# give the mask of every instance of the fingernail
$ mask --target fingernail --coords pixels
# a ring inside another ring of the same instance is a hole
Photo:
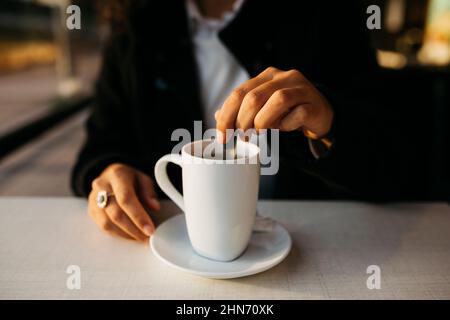
[[[144,233],[148,236],[151,236],[153,232],[153,228],[149,225],[145,225],[143,228]]]
[[[150,203],[149,204],[155,208],[153,209],[159,210],[160,208],[160,202],[155,198],[150,198],[149,201]]]

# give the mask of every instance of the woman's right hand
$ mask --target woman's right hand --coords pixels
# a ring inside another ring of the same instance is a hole
[[[139,241],[146,241],[154,232],[155,226],[144,207],[156,211],[160,209],[160,205],[155,192],[152,179],[141,171],[127,165],[119,163],[115,163],[108,166],[92,183],[92,189],[89,195],[88,202],[88,212],[90,216],[101,229],[109,234]],[[99,208],[96,200],[98,192],[103,190],[112,194],[105,208]]]

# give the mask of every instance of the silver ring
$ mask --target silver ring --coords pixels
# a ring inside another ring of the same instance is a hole
[[[109,197],[113,196],[113,194],[108,192],[104,190],[102,190],[98,192],[96,200],[97,206],[102,209],[106,207],[108,203]]]

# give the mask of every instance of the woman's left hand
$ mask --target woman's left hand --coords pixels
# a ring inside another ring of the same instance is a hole
[[[223,134],[223,142],[225,142],[225,129],[241,129],[245,131],[250,128],[261,129],[278,129],[282,131],[292,131],[300,129],[307,129],[319,137],[325,136],[331,128],[334,114],[331,105],[323,95],[297,70],[283,71],[270,67],[254,78],[247,81],[233,91],[224,104],[216,113],[217,129]]]

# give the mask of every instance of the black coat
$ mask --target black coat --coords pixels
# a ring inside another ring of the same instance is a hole
[[[365,9],[350,1],[285,1],[247,0],[238,15],[220,34],[221,39],[253,78],[270,65],[283,70],[296,69],[302,72],[331,102],[336,114],[333,132],[335,143],[333,150],[323,159],[317,160],[312,157],[305,137],[299,132],[281,134],[282,167],[277,187],[279,197],[320,198],[345,194],[354,197],[372,197],[377,186],[377,172],[383,168],[383,160],[376,154],[377,134],[371,104],[367,99],[362,99],[374,74],[376,64],[367,35]],[[171,142],[171,132],[177,128],[193,129],[193,121],[202,119],[196,64],[190,39],[187,16],[183,0],[161,1],[145,1],[132,11],[124,30],[113,35],[105,49],[103,65],[96,89],[96,98],[92,114],[87,123],[87,139],[73,171],[72,186],[75,194],[85,196],[89,193],[92,180],[109,164],[118,161],[130,164],[151,175],[157,159],[170,151],[176,142]]]

